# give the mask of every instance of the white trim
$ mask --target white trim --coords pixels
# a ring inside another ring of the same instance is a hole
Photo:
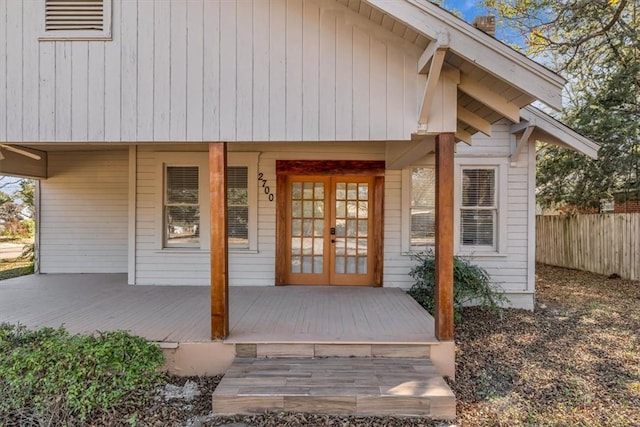
[[[455,158],[454,193],[454,253],[457,255],[474,257],[497,256],[507,256],[507,230],[508,190],[508,160],[504,158],[467,158]],[[462,170],[471,168],[490,168],[495,169],[496,173],[497,219],[495,248],[489,248],[481,246],[464,246],[460,244],[460,228],[461,222],[460,215],[462,190],[461,189],[461,178]]]
[[[567,146],[592,158],[597,160],[600,145],[594,141],[581,135],[572,129],[537,108],[530,106],[526,106],[520,111],[520,115],[523,119],[531,124],[537,126],[532,139],[537,139],[554,144],[563,146]]]
[[[257,172],[260,152],[228,152],[227,166],[236,167],[247,167],[248,201],[249,210],[248,217],[248,224],[249,248],[241,248],[229,247],[229,251],[245,253],[257,253],[258,247],[258,187]]]
[[[39,41],[93,41],[107,41],[112,40],[111,25],[112,27],[112,0],[103,0],[103,30],[80,30],[58,31],[46,32],[46,0],[40,0],[40,18],[41,20]],[[34,16],[30,19],[36,19]]]
[[[137,145],[129,146],[128,159],[128,258],[128,284],[133,286],[136,282],[136,241],[137,219]]]
[[[535,293],[535,261],[536,243],[535,210],[536,204],[535,200],[536,180],[536,155],[535,144],[528,144],[528,169],[527,174],[528,178],[527,209],[527,231],[527,285],[526,290]]]

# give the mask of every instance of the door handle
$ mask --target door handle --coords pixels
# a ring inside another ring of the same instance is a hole
[[[336,241],[336,239],[331,239],[331,243],[335,243]]]

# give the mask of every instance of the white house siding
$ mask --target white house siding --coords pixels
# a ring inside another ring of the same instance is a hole
[[[113,0],[112,41],[39,41],[43,0],[0,0],[0,140],[10,142],[219,141],[407,140],[416,129],[418,104],[426,76],[417,74],[417,60],[422,50],[333,0],[189,0],[155,1]]]
[[[514,306],[525,308],[533,308],[533,297],[534,289],[533,272],[534,266],[529,258],[530,251],[534,250],[529,241],[534,236],[529,236],[530,210],[535,208],[530,205],[530,192],[534,190],[530,181],[535,179],[535,175],[531,173],[535,166],[534,149],[531,145],[522,149],[515,161],[507,166],[507,184],[506,247],[501,255],[464,255],[473,263],[486,269],[493,279],[506,293]],[[416,262],[408,255],[402,253],[401,240],[402,209],[401,190],[402,182],[401,171],[393,171],[387,170],[385,176],[385,246],[384,285],[408,288],[414,283],[407,273]],[[509,122],[503,121],[493,125],[491,138],[480,134],[475,135],[471,146],[461,143],[457,144],[457,159],[463,158],[472,163],[474,159],[494,159],[498,162],[508,158],[515,137],[509,133]],[[459,224],[454,225],[459,228]]]
[[[160,244],[161,226],[158,222],[159,196],[160,187],[157,182],[158,157],[162,152],[180,151],[185,147],[177,145],[165,146],[139,146],[137,156],[136,258],[136,284],[189,285],[209,285],[209,251],[199,251],[162,250]],[[260,152],[257,171],[266,179],[271,191],[277,198],[276,177],[276,160],[315,160],[319,159],[336,160],[340,159],[359,160],[384,160],[384,143],[341,143],[326,142],[317,144],[289,143],[251,144],[232,143],[227,146],[231,156],[233,152]],[[229,280],[231,285],[269,286],[275,283],[275,240],[276,204],[262,191],[258,191],[258,250],[254,251],[231,250],[229,258]],[[189,146],[193,150],[200,150],[205,159],[208,155],[205,146]]]
[[[127,151],[111,151],[49,152],[48,159],[49,179],[41,181],[40,204],[40,269],[42,273],[122,273],[127,271],[127,204],[128,184],[127,180],[128,156]]]

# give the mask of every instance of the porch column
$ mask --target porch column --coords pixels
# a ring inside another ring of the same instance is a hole
[[[227,168],[227,157],[226,142],[218,142],[209,144],[210,205],[210,227],[211,237],[210,241],[211,293],[211,336],[213,340],[227,338],[229,331],[228,275],[227,212],[226,174]]]
[[[454,162],[455,142],[454,133],[441,133],[436,138],[435,148],[436,154],[436,222],[435,245],[435,328],[436,338],[442,341],[453,341],[454,329],[453,302],[453,276],[454,234],[453,230],[454,216]]]

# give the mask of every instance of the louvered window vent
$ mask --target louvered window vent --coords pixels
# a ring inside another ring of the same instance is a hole
[[[111,4],[111,0],[44,0],[44,38],[79,39],[91,39],[95,38],[100,39],[110,38]]]

